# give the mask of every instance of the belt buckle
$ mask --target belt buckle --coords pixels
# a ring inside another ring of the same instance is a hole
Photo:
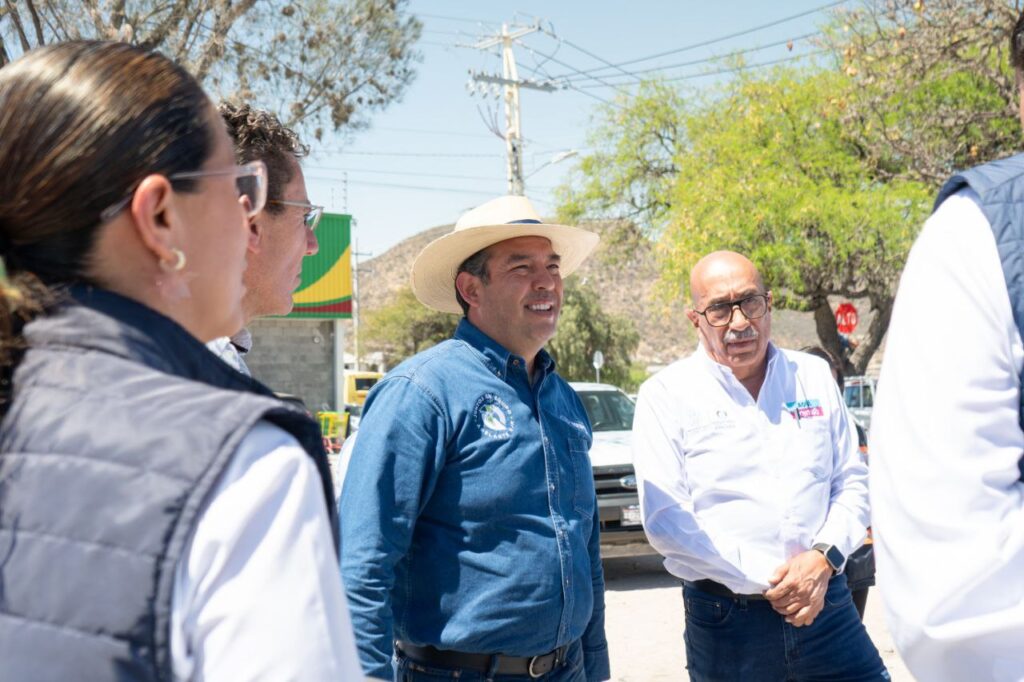
[[[534,665],[542,656],[532,656],[529,662],[528,669],[528,674],[531,679],[538,679],[546,673],[543,672],[534,672]],[[549,654],[545,654],[545,656]]]

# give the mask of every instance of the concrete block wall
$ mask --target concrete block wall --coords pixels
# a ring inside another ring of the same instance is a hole
[[[249,328],[253,336],[253,349],[245,358],[254,377],[276,391],[296,395],[302,398],[312,412],[325,409],[333,409],[335,385],[333,376],[334,326],[333,321],[276,319],[255,320]]]

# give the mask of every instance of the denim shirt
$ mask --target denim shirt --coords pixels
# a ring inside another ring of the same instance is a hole
[[[369,394],[341,496],[342,572],[363,668],[369,676],[392,679],[393,640],[463,652],[533,656],[582,639],[588,681],[608,679],[608,654],[604,631],[604,583],[599,551],[599,525],[589,452],[592,436],[588,418],[575,392],[554,371],[553,359],[542,350],[536,358],[533,385],[528,379],[523,358],[514,356],[463,318],[453,338],[413,357],[392,370]]]

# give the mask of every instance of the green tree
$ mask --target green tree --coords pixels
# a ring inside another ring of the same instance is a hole
[[[722,248],[746,253],[759,266],[780,307],[813,312],[820,341],[842,358],[829,296],[868,300],[875,315],[848,369],[862,374],[887,330],[898,278],[916,231],[930,208],[932,189],[922,183],[896,178],[881,183],[844,133],[841,120],[844,99],[850,96],[850,82],[841,75],[827,72],[809,75],[784,70],[764,79],[739,79],[731,84],[726,95],[687,119],[692,143],[678,161],[687,170],[677,178],[671,220],[661,237],[666,280],[687,284],[689,271],[702,255]]]
[[[639,335],[629,319],[604,312],[595,289],[584,284],[576,277],[569,277],[565,283],[563,302],[556,334],[547,345],[547,349],[557,363],[557,371],[565,379],[571,381],[592,381],[595,376],[592,360],[594,352],[600,350],[606,359],[601,372],[602,381],[623,387],[629,390],[634,389],[636,381],[632,374],[632,357],[639,343]]]
[[[0,4],[0,67],[31,48],[54,42],[75,39],[120,40],[158,50],[187,67],[214,95],[245,101],[277,112],[288,125],[305,129],[319,140],[326,126],[335,129],[365,125],[367,115],[400,97],[413,77],[413,63],[419,59],[412,47],[422,31],[420,22],[406,13],[407,0],[182,0],[7,0]]]
[[[459,320],[458,316],[433,310],[420,303],[410,287],[404,287],[394,294],[388,304],[376,310],[366,313],[360,333],[363,346],[368,351],[381,351],[385,356],[388,365],[393,365],[452,336]]]
[[[821,344],[836,352],[839,342],[828,297],[867,299],[875,316],[847,370],[864,371],[888,327],[895,287],[910,245],[926,216],[938,185],[956,169],[1013,153],[1020,148],[1016,82],[1008,61],[1009,34],[1020,8],[1020,0],[866,0],[853,8],[837,11],[822,40],[832,60],[801,71],[779,69],[759,77],[741,76],[697,97],[681,95],[665,84],[648,84],[604,109],[590,141],[595,153],[581,160],[578,175],[560,197],[564,217],[631,219],[636,237],[656,241],[661,257],[662,280],[669,295],[685,295],[689,269],[707,251],[728,248],[752,255],[775,290],[779,307],[813,312]]]
[[[838,69],[852,80],[853,88],[840,117],[846,135],[855,143],[861,155],[881,179],[903,178],[923,181],[937,188],[953,171],[1006,155],[1020,148],[1021,136],[1017,105],[1018,89],[1009,59],[1010,35],[1020,11],[1020,0],[867,0],[849,9],[838,10],[823,42],[832,52]]]
[[[622,98],[613,104],[603,108],[601,123],[586,137],[593,152],[581,157],[573,184],[562,188],[559,206],[559,216],[570,224],[613,216],[624,224],[647,226],[658,224],[670,210],[672,188],[679,171],[677,158],[685,141],[685,111],[684,100],[676,89],[655,81],[646,81],[624,107]]]

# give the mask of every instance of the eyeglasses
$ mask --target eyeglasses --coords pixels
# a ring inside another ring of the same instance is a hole
[[[265,164],[261,161],[256,161],[251,163],[220,170],[178,172],[167,176],[167,180],[171,181],[230,175],[234,175],[239,197],[247,199],[246,217],[251,218],[260,212],[266,204],[267,188],[267,170]],[[124,198],[101,212],[100,217],[102,223],[110,220],[127,207],[133,198],[136,187]]]
[[[761,318],[768,312],[769,304],[769,296],[765,294],[756,294],[734,301],[716,303],[706,307],[704,311],[694,311],[704,316],[710,326],[715,327],[724,327],[731,323],[735,309],[738,308],[748,320]]]
[[[266,203],[273,204],[297,207],[306,209],[303,215],[303,220],[305,227],[311,231],[315,230],[323,214],[324,210],[323,206],[314,205],[308,202],[281,200],[270,200]]]

